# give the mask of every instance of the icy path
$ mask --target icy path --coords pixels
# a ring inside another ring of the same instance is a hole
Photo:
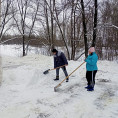
[[[43,71],[53,67],[53,58],[40,55],[31,55],[33,56],[22,57],[24,58],[3,57],[3,65],[2,63],[3,71],[3,81],[2,85],[0,89],[0,118],[89,118],[87,117],[96,118],[117,118],[118,114],[118,74],[117,70],[118,66],[118,63],[115,62],[101,61],[98,62],[99,68],[96,78],[96,84],[94,92],[88,92],[83,88],[86,86],[85,71],[85,65],[84,65],[70,77],[69,83],[64,82],[59,88],[58,92],[54,92],[54,87],[65,78],[62,71],[60,73],[60,78],[59,82],[54,82],[53,80],[55,77],[55,71],[50,71],[50,73],[44,76]],[[70,61],[68,68],[67,66],[68,73],[71,73],[77,66],[81,64],[81,62]]]

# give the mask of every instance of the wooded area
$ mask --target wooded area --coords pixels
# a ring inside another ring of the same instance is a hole
[[[54,48],[63,47],[64,50],[69,60],[77,60],[83,53],[87,58],[88,52],[88,48],[91,46],[95,46],[99,57],[99,59],[103,59],[112,60],[118,57],[118,0],[103,0],[105,1],[93,0],[40,0],[0,0],[1,7],[0,20],[1,21],[0,28],[0,44],[22,44],[23,50],[23,56],[27,55],[28,46],[31,45],[37,46],[38,45],[45,46],[51,55],[51,49]]]

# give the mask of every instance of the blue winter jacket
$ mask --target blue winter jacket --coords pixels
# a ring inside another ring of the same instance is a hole
[[[54,68],[68,64],[67,60],[63,52],[58,51],[56,54],[55,56],[54,54]]]
[[[97,54],[94,52],[88,56],[85,61],[86,63],[87,61],[86,66],[87,71],[91,71],[98,70],[97,64],[98,58]]]

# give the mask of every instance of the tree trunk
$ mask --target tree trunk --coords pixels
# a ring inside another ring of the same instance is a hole
[[[25,56],[25,36],[23,34],[23,56]]]
[[[85,51],[85,57],[89,56],[88,55],[88,49],[87,38],[87,34],[86,36],[87,32],[86,23],[85,19],[85,15],[84,4],[83,0],[81,0],[81,4],[82,12],[82,17],[83,27],[84,37]]]
[[[97,17],[98,17],[97,13],[98,9],[97,0],[95,0],[94,4],[95,6],[94,21],[93,33],[93,37],[92,46],[95,47],[96,40],[97,30]]]
[[[73,46],[73,41],[74,43],[73,38],[73,13],[74,7],[74,3],[73,2],[75,1],[72,0],[72,5],[71,18],[71,60],[73,60],[73,49],[74,51]]]
[[[55,1],[54,0],[50,0],[50,8],[52,9],[51,16],[51,47],[53,50],[54,46],[54,39],[53,34],[54,30],[53,32],[54,24],[53,16],[54,12],[54,7]]]

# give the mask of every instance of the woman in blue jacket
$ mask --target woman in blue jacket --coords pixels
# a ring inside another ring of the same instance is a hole
[[[88,86],[84,88],[88,89],[86,90],[89,91],[93,91],[94,90],[95,80],[95,76],[97,72],[98,69],[97,66],[98,57],[96,53],[95,52],[95,48],[93,47],[91,47],[88,52],[89,52],[89,56],[85,59],[86,64],[86,68],[87,72],[86,73],[86,77],[88,84]]]

